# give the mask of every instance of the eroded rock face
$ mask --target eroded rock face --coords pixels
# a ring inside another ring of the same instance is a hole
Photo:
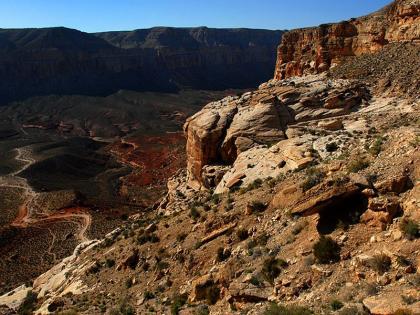
[[[217,102],[209,103],[199,112],[187,120],[184,129],[187,139],[187,164],[189,185],[195,189],[203,187],[210,188],[209,183],[214,182],[218,192],[222,192],[231,186],[232,182],[241,172],[249,175],[243,182],[248,183],[256,178],[275,177],[284,171],[296,169],[308,164],[312,161],[310,152],[314,139],[309,138],[287,141],[273,147],[277,142],[291,138],[299,138],[299,132],[291,132],[288,126],[301,123],[349,114],[356,107],[360,105],[369,98],[369,94],[363,85],[345,80],[328,80],[322,75],[316,75],[303,78],[278,82],[269,82],[261,85],[257,91],[246,93],[239,97],[229,97]],[[203,168],[207,165],[231,165],[235,163],[234,169],[227,172],[220,183],[206,178],[207,172],[203,172]],[[255,168],[248,166],[247,160],[259,160]]]
[[[377,51],[390,42],[413,41],[418,42],[420,38],[420,0],[398,0],[381,10],[368,16],[334,24],[324,24],[314,28],[299,29],[291,31],[283,35],[282,41],[278,49],[277,65],[275,71],[275,80],[312,73],[321,73],[350,56],[354,56]]]

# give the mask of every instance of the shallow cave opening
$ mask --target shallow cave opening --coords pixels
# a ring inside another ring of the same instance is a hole
[[[367,210],[368,204],[368,199],[364,195],[359,192],[340,198],[338,198],[332,202],[325,208],[319,212],[319,219],[317,225],[317,229],[320,234],[329,234],[340,227],[346,229],[351,225],[358,223],[360,220],[360,216]]]

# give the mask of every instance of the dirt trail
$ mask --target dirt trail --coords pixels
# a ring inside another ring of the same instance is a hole
[[[21,206],[19,207],[17,216],[10,225],[14,227],[25,228],[31,225],[53,221],[71,221],[79,226],[76,236],[79,241],[83,242],[87,241],[86,232],[90,227],[92,220],[91,216],[87,213],[87,209],[81,208],[72,208],[66,209],[62,212],[50,215],[47,214],[46,217],[36,218],[32,212],[33,207],[32,206],[36,201],[38,195],[29,184],[26,178],[20,176],[18,175],[37,161],[30,155],[32,155],[30,148],[26,147],[16,148],[17,154],[14,160],[22,162],[22,166],[14,172],[6,176],[0,176],[0,187],[4,187],[24,189],[25,199]],[[42,215],[42,213],[37,213],[37,216]]]

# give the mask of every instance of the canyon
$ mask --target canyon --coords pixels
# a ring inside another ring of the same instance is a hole
[[[0,311],[7,315],[27,311],[37,314],[241,314],[258,315],[286,314],[383,315],[420,314],[419,276],[420,272],[420,94],[420,0],[396,0],[380,11],[347,21],[285,32],[277,49],[277,63],[270,69],[274,76],[251,90],[205,91],[183,91],[177,94],[165,94],[158,103],[155,94],[123,91],[94,102],[107,119],[98,119],[94,112],[85,112],[85,106],[68,106],[69,96],[53,98],[50,116],[35,110],[31,103],[43,104],[43,98],[33,98],[3,110],[15,125],[0,132],[7,139],[24,130],[52,130],[67,135],[110,141],[95,149],[96,160],[112,158],[111,167],[130,166],[131,172],[119,177],[118,194],[128,200],[126,217],[120,225],[101,235],[94,233],[95,219],[91,222],[83,217],[75,234],[78,241],[73,253],[27,283],[14,281],[15,288],[0,295]],[[169,29],[158,28],[151,31],[113,32],[94,35],[121,49],[145,49],[156,46],[157,37],[163,46],[173,44],[171,38],[159,37]],[[212,46],[206,31],[223,43],[223,32],[198,29],[170,29],[188,42],[191,36]],[[83,204],[73,204],[53,215],[75,217],[86,211]],[[12,157],[28,167],[15,175],[24,176],[34,161],[19,151]],[[110,176],[93,176],[108,188]],[[141,199],[147,201],[140,209],[132,209]],[[36,184],[37,179],[30,175],[27,182]],[[176,63],[186,65],[184,54]],[[149,106],[137,107],[139,99]],[[14,222],[24,224],[24,215]],[[55,113],[53,109],[57,103],[62,108]],[[253,67],[240,69],[251,74]],[[28,112],[37,117],[28,121]]]

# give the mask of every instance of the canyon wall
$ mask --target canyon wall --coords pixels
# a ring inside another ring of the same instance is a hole
[[[377,51],[389,43],[405,41],[420,42],[420,0],[398,0],[379,11],[367,16],[333,24],[324,24],[317,27],[293,30],[284,34],[280,45],[278,49],[277,60],[274,77],[278,80],[294,76],[300,76],[306,74],[322,73],[349,56],[356,56]]]
[[[90,34],[62,27],[41,29],[0,29],[0,78],[0,104],[33,96],[57,94],[108,95],[122,89],[141,91],[175,91],[186,88],[216,90],[252,87],[270,78],[276,59],[276,46],[283,31],[241,29],[171,28],[163,27],[127,32],[114,32]]]

